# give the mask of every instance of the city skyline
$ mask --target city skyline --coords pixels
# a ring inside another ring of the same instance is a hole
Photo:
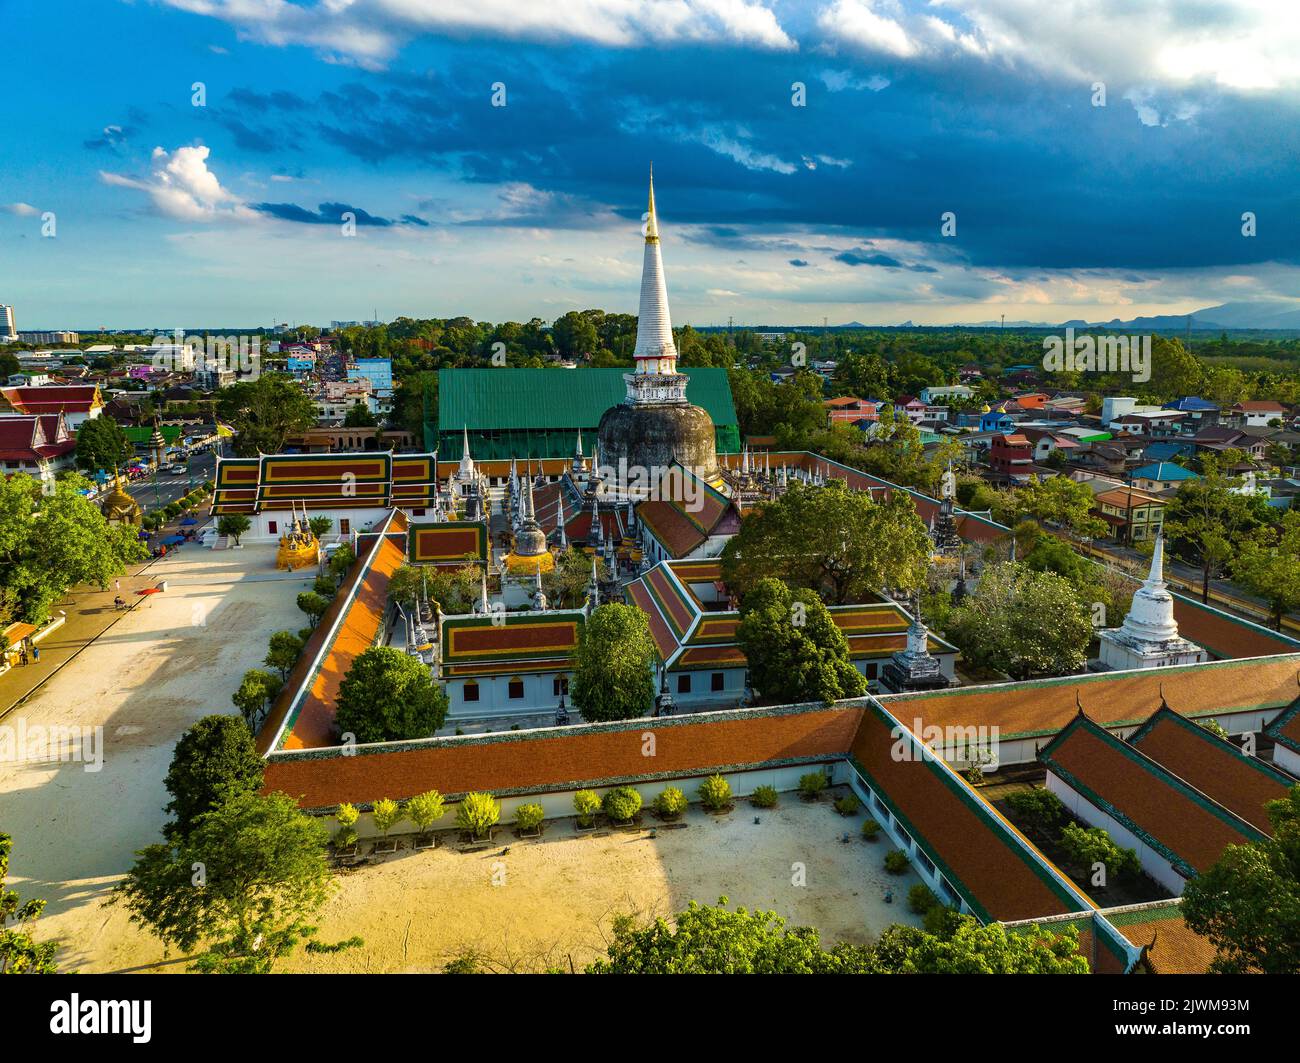
[[[573,308],[634,313],[645,174],[653,161],[678,323],[871,324],[1094,320],[1187,312],[1223,302],[1295,298],[1300,222],[1295,206],[1300,89],[1295,30],[1270,3],[1219,4],[1213,15],[1166,7],[1118,16],[1093,3],[1058,21],[1004,0],[927,6],[875,2],[679,4],[672,19],[647,5],[590,4],[572,17],[442,5],[311,7],[192,2],[85,6],[59,1],[12,14],[17,36],[39,38],[57,24],[65,48],[19,50],[0,77],[6,97],[21,102],[10,130],[25,147],[0,161],[0,302],[15,306],[20,329],[236,324],[465,315],[484,320],[552,319]],[[105,40],[130,42],[128,68],[99,78],[79,58]],[[941,234],[945,213],[955,214],[955,235]]]

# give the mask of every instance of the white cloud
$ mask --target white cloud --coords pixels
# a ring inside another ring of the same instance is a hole
[[[270,45],[302,44],[365,66],[381,66],[407,41],[421,34],[495,34],[503,37],[542,40],[580,40],[610,47],[630,47],[648,44],[725,43],[768,49],[793,50],[795,44],[764,0],[567,0],[562,3],[510,0],[320,0],[293,5],[282,0],[164,0],[177,9],[217,18],[234,26],[241,37]]]
[[[21,217],[34,216],[40,213],[39,209],[36,207],[24,202],[16,202],[0,207],[7,213]]]
[[[257,217],[235,194],[225,189],[208,165],[210,150],[207,146],[181,146],[170,154],[161,147],[155,147],[151,160],[151,172],[148,178],[138,178],[102,171],[99,178],[106,184],[139,190],[149,195],[156,210],[165,216],[184,221],[201,222],[225,219],[251,220]]]
[[[887,6],[874,0],[835,0],[821,11],[817,20],[820,30],[840,41],[870,52],[880,52],[902,58],[909,58],[918,54],[920,48],[897,19],[879,13],[875,8]]]

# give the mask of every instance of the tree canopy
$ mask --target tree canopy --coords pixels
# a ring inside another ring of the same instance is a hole
[[[31,926],[43,911],[46,903],[43,899],[22,900],[17,892],[5,887],[13,839],[7,834],[0,831],[0,974],[47,974],[58,973],[54,960],[56,945],[52,942],[36,942],[31,933]]]
[[[316,407],[300,386],[286,373],[263,373],[255,379],[241,381],[221,390],[217,407],[218,415],[235,430],[234,450],[238,456],[255,456],[261,453],[282,453],[288,435],[306,430],[316,423]]]
[[[301,812],[293,799],[281,792],[263,796],[245,792],[228,792],[219,803],[196,819],[191,831],[140,851],[135,865],[114,891],[114,900],[128,909],[132,917],[168,944],[189,952],[203,946],[193,969],[210,972],[263,973],[315,929],[307,922],[326,900],[333,885],[323,854],[328,832],[319,821]]]
[[[1014,933],[997,924],[981,927],[971,916],[955,916],[948,931],[938,934],[898,924],[887,929],[874,946],[840,945],[825,950],[815,928],[786,926],[786,920],[771,911],[730,909],[724,896],[715,907],[692,902],[670,922],[662,918],[642,927],[626,916],[616,920],[608,956],[585,969],[591,974],[779,974],[992,973],[1087,974],[1090,967],[1078,950],[1078,932],[1072,929],[1056,934],[1037,929]]]
[[[0,584],[8,607],[21,619],[38,625],[48,618],[53,603],[72,586],[91,583],[105,588],[110,580],[124,572],[127,564],[145,560],[148,551],[138,538],[138,529],[131,525],[109,524],[95,504],[79,492],[89,484],[76,474],[60,478],[46,494],[39,481],[22,473],[0,480]]]
[[[79,468],[89,472],[97,471],[114,472],[132,457],[134,448],[117,422],[110,417],[102,416],[85,420],[76,433],[76,461]]]
[[[646,715],[651,711],[655,690],[653,667],[658,656],[645,614],[634,606],[611,603],[596,608],[583,626],[574,658],[574,668],[570,689],[573,704],[588,722],[628,719]]]
[[[238,717],[227,715],[211,715],[202,718],[188,728],[177,742],[164,784],[171,798],[165,809],[173,818],[164,831],[169,837],[187,834],[202,815],[210,811],[226,795],[233,792],[252,793],[260,789],[263,781],[264,761],[257,754],[248,726]]]
[[[932,544],[909,496],[901,491],[891,492],[889,497],[875,502],[868,493],[855,491],[838,481],[816,488],[796,482],[781,497],[764,504],[743,522],[739,533],[727,543],[722,555],[723,581],[742,596],[759,581],[773,575],[792,587],[808,587],[823,593],[836,604],[860,600],[886,587],[909,589],[923,585]]]
[[[1218,952],[1210,970],[1220,973],[1300,974],[1300,785],[1295,785],[1284,799],[1268,802],[1266,809],[1273,831],[1270,839],[1245,845],[1228,845],[1219,860],[1205,873],[1188,881],[1182,900],[1182,914],[1189,928],[1209,938]]]
[[[976,666],[998,670],[1020,680],[1036,675],[1064,675],[1082,669],[1093,634],[1091,617],[1069,581],[1051,572],[1036,572],[1019,563],[1009,562],[986,567],[974,593],[967,597],[952,613],[944,633],[959,645],[965,659]]]
[[[747,658],[751,682],[766,700],[780,703],[822,701],[829,704],[839,699],[859,696],[866,692],[866,680],[850,661],[848,641],[817,594],[805,587],[793,591],[778,579],[768,578],[761,581],[742,599],[737,639]]]
[[[335,723],[340,734],[353,733],[360,744],[430,737],[445,721],[448,705],[446,694],[432,679],[429,669],[418,659],[389,646],[371,647],[356,657],[340,685]]]

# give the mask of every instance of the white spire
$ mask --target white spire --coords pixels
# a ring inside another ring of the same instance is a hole
[[[1178,629],[1174,614],[1174,601],[1163,578],[1163,534],[1156,537],[1148,578],[1134,594],[1130,610],[1121,627],[1121,631],[1134,638],[1149,642],[1164,642],[1179,638]]]
[[[677,352],[673,338],[666,286],[660,250],[659,232],[654,198],[653,173],[651,169],[648,205],[645,228],[645,240],[636,345],[634,351],[638,373],[671,374],[676,372]]]
[[[462,456],[459,466],[459,472],[462,478],[468,478],[473,476],[474,472],[474,464],[470,454],[470,448],[468,436],[467,425],[463,425],[463,447]]]
[[[529,462],[527,486],[526,499],[526,519],[530,521],[535,520],[533,489],[533,481],[531,471],[531,462]]]

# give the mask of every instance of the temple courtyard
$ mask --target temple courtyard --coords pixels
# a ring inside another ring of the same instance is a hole
[[[358,936],[365,944],[339,953],[312,956],[300,950],[279,968],[288,972],[434,972],[467,952],[481,956],[483,969],[501,971],[577,970],[604,953],[614,917],[626,913],[642,918],[668,916],[694,900],[712,904],[725,894],[733,906],[774,909],[792,924],[816,926],[824,943],[869,943],[891,922],[920,923],[906,906],[906,890],[919,879],[910,872],[895,877],[882,870],[888,842],[865,843],[857,836],[864,816],[840,817],[826,800],[808,805],[793,794],[783,794],[777,809],[758,811],[741,801],[730,815],[712,816],[692,806],[681,829],[644,831],[576,836],[572,819],[549,823],[541,841],[518,841],[508,828],[499,830],[493,847],[463,853],[453,844],[419,852],[406,848],[380,861],[339,873],[337,892],[319,914],[320,941],[332,942]],[[81,907],[74,922],[63,921],[60,929],[77,937],[63,957],[69,967],[85,971],[184,971],[188,962],[130,924],[121,910]],[[893,904],[883,901],[892,888]]]
[[[39,923],[40,938],[69,938],[66,968],[95,948],[105,916],[97,910],[102,897],[132,864],[134,851],[159,840],[167,797],[163,784],[176,740],[196,719],[215,712],[234,712],[230,699],[244,670],[261,665],[271,632],[306,626],[294,600],[314,576],[275,571],[275,546],[251,546],[223,552],[190,545],[122,579],[121,595],[134,605],[128,612],[114,613],[114,588],[73,591],[66,609],[100,609],[111,623],[88,645],[58,647],[63,631],[53,632],[46,655],[67,658],[29,697],[0,717],[0,730],[27,748],[27,758],[0,757],[0,827],[15,839],[7,886],[49,903]],[[43,741],[51,727],[80,728],[74,739],[65,733],[53,747]],[[141,597],[134,592],[167,581],[166,591]],[[29,756],[51,752],[76,759],[51,762]]]

